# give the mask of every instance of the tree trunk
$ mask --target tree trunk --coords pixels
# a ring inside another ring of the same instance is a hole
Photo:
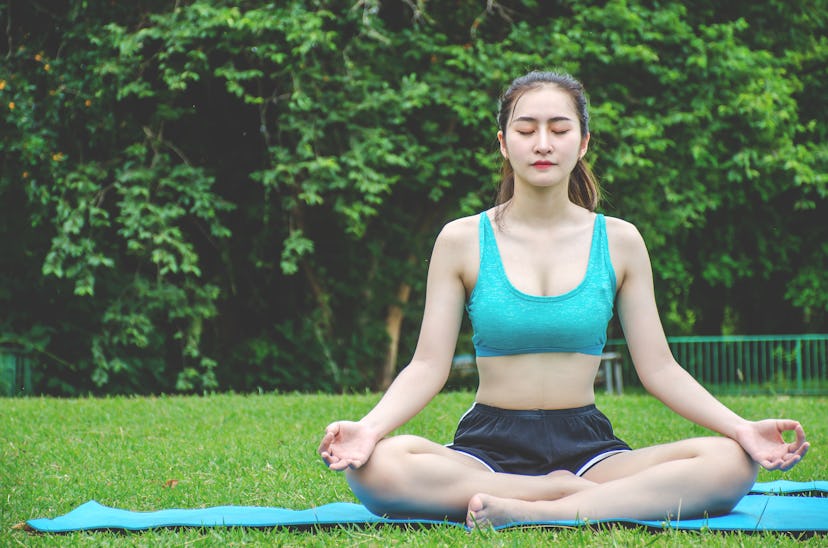
[[[385,358],[382,367],[378,381],[378,388],[382,390],[386,390],[393,380],[396,372],[396,366],[399,349],[399,342],[402,324],[404,317],[403,306],[408,303],[411,291],[411,285],[403,281],[399,286],[396,297],[396,301],[388,307],[388,311],[386,317],[386,329],[388,336],[388,344]]]

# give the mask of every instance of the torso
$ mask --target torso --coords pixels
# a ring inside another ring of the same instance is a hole
[[[593,386],[600,362],[599,357],[573,353],[546,353],[482,358],[477,359],[479,382],[476,398],[478,402],[505,409],[567,409],[594,403],[594,393]]]
[[[600,356],[571,352],[548,352],[487,357],[478,357],[479,386],[476,400],[481,403],[507,409],[550,409],[580,407],[594,402],[593,383],[600,364]],[[579,285],[585,277],[590,251],[595,215],[584,210],[578,221],[556,229],[542,230],[517,227],[503,230],[489,213],[506,275],[513,286],[523,293],[540,296],[555,296],[565,294]],[[480,260],[477,222],[474,216],[463,220],[464,240],[469,241],[469,251],[462,259],[461,277],[468,297],[474,289],[478,276]],[[607,229],[613,266],[616,272],[622,272],[613,252],[612,226],[616,220],[608,220]]]

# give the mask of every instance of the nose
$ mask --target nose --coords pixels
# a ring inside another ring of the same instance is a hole
[[[551,137],[548,132],[544,131],[539,131],[537,139],[535,143],[535,151],[539,153],[547,153],[552,151],[552,144]]]

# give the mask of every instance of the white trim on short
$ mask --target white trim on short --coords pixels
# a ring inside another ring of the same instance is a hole
[[[458,421],[458,427],[460,422],[470,413],[474,410],[477,404],[477,402],[473,402],[469,409],[465,411]]]
[[[496,471],[487,463],[478,457],[470,453],[450,447],[448,444],[446,447],[460,454],[467,456],[480,463],[487,468],[490,472],[496,473]]]
[[[613,455],[624,452],[631,451],[628,449],[619,449],[605,452],[597,455],[591,459],[580,468],[575,474],[577,476],[581,476],[586,473],[589,469],[603,460]]]
[[[460,454],[467,456],[480,463],[488,470],[496,474],[496,472],[490,465],[480,458],[470,453],[450,447],[454,444],[449,443],[444,446]],[[471,406],[461,417],[458,422],[458,426],[467,415],[473,411],[476,405],[475,401]]]

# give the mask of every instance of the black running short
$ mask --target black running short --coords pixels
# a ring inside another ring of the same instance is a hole
[[[540,410],[509,410],[476,403],[461,418],[453,442],[447,447],[472,457],[481,462],[493,471],[525,475],[544,475],[557,470],[567,470],[577,475],[582,475],[591,467],[605,458],[619,452],[630,450],[630,446],[615,436],[609,419],[593,405],[570,409]]]

